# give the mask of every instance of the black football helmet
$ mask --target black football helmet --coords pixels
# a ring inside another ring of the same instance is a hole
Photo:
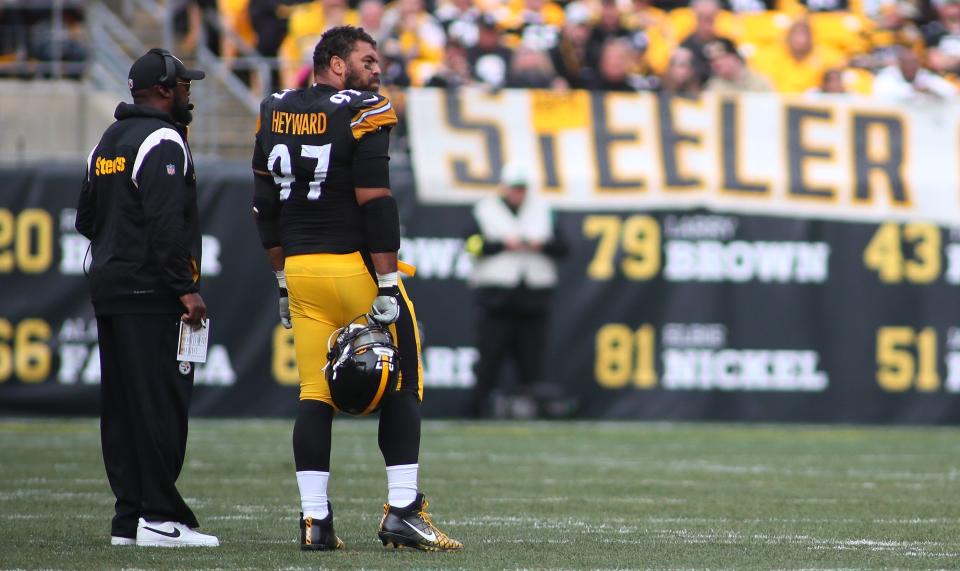
[[[346,326],[335,331],[328,341],[328,361],[324,371],[335,407],[344,412],[355,415],[367,415],[379,409],[382,399],[387,392],[396,389],[399,376],[399,352],[387,328],[367,317],[366,324],[358,323],[359,317]]]

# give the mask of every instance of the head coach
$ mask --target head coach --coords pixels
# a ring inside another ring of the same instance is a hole
[[[203,71],[191,70],[166,50],[152,49],[133,63],[127,80],[134,104],[119,103],[115,118],[87,159],[76,219],[76,229],[91,240],[92,259],[88,275],[98,330],[101,372],[101,444],[108,480],[116,499],[111,535],[111,545],[168,546],[217,546],[218,538],[195,531],[198,521],[175,486],[184,461],[187,438],[187,415],[193,384],[193,364],[176,360],[180,321],[199,327],[206,316],[206,306],[198,291],[201,243],[194,167],[185,132],[191,120],[190,81],[204,79]]]

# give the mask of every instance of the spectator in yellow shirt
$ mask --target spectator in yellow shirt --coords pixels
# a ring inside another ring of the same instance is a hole
[[[622,23],[633,33],[642,32],[647,38],[646,59],[650,67],[658,73],[665,73],[674,48],[679,42],[664,11],[654,6],[652,0],[633,0],[630,9],[625,11],[622,16]]]
[[[346,0],[321,0],[293,6],[289,11],[287,35],[280,47],[281,67],[281,82],[285,88],[299,87],[305,79],[309,82],[309,77],[312,73],[312,62],[313,50],[322,33],[330,28],[347,24],[357,25],[357,14],[349,8]]]
[[[663,27],[667,25],[665,12],[653,4],[653,0],[631,0],[631,5],[630,9],[625,11],[622,18],[625,25],[632,30],[639,30],[657,27]]]
[[[565,17],[563,7],[549,0],[524,0],[520,6],[520,9],[509,15],[501,24],[512,36],[519,38],[519,42],[525,46],[537,50],[547,50],[557,45]]]
[[[753,61],[754,68],[771,80],[774,87],[780,93],[802,93],[819,87],[825,72],[829,69],[842,66],[843,62],[836,57],[832,57],[816,46],[809,23],[805,20],[800,20],[793,23],[787,33],[785,45],[758,54]]]
[[[423,0],[398,0],[384,18],[384,26],[388,31],[381,50],[383,54],[403,62],[414,85],[423,85],[434,73],[442,61],[446,37],[442,27],[433,15],[425,10]]]
[[[867,37],[869,45],[866,53],[851,57],[851,65],[868,69],[878,70],[896,60],[896,46],[908,46],[919,56],[923,56],[926,51],[923,34],[916,23],[920,16],[919,11],[909,0],[899,0],[881,6],[875,19],[875,26],[869,30]]]

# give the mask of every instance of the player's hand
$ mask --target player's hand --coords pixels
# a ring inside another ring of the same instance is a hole
[[[289,307],[289,299],[284,270],[279,270],[274,272],[278,283],[279,292],[278,311],[282,326],[286,329],[292,329],[292,322]]]
[[[285,288],[280,291],[280,295],[278,303],[278,307],[281,324],[286,329],[292,329],[292,321],[290,316],[288,292]]]
[[[198,293],[189,293],[178,297],[187,310],[187,312],[181,315],[181,320],[190,325],[193,329],[197,329],[202,325],[202,321],[206,318],[207,309],[205,303],[202,298]]]
[[[396,322],[399,316],[400,309],[398,300],[400,293],[398,285],[389,287],[382,287],[378,289],[378,294],[371,307],[371,317],[376,321],[382,325],[388,325]]]

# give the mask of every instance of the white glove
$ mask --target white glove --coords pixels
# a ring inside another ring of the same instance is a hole
[[[376,321],[382,325],[388,325],[396,322],[399,316],[400,309],[398,298],[400,294],[398,286],[395,285],[391,287],[380,287],[378,291],[378,295],[374,300],[371,307],[371,317]]]
[[[278,282],[279,290],[278,310],[282,326],[286,329],[292,329],[292,321],[290,316],[288,290],[287,290],[284,270],[279,270],[274,272]]]
[[[282,326],[286,329],[292,329],[292,321],[290,316],[288,295],[286,289],[281,289],[278,305],[279,314]]]

